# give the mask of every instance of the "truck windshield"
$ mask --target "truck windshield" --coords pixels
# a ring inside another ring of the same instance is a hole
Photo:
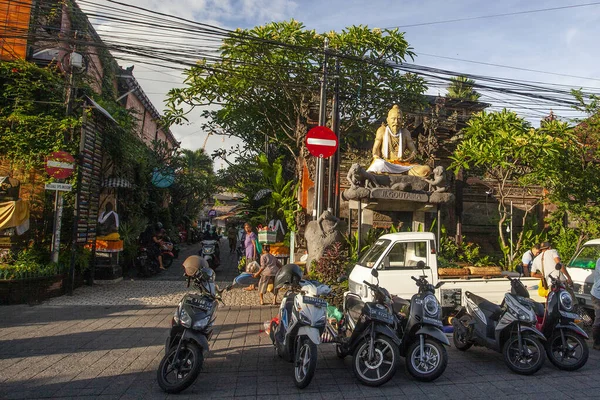
[[[373,244],[367,252],[362,256],[358,262],[358,264],[364,267],[368,268],[372,268],[383,253],[388,247],[391,241],[388,239],[379,239]]]
[[[600,258],[600,244],[594,244],[592,245],[585,245],[573,259],[569,263],[568,267],[595,270],[597,260]]]

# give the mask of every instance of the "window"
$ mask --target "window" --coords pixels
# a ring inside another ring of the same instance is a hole
[[[391,241],[387,239],[380,239],[372,245],[370,249],[362,256],[358,263],[360,265],[371,269],[389,245]]]
[[[568,265],[570,267],[586,269],[595,269],[596,265],[596,261],[600,258],[600,245],[588,245],[583,247],[577,255]]]
[[[423,261],[427,265],[427,241],[422,241],[418,242],[396,242],[386,256],[389,261],[387,269],[409,269],[411,270],[416,268],[419,261]]]

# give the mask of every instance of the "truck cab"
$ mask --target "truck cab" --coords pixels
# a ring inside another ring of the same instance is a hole
[[[593,274],[600,256],[600,239],[596,239],[586,242],[578,252],[567,265],[567,270],[573,281],[573,288],[579,304],[587,308],[593,308],[591,301],[591,296],[590,292],[593,284]]]
[[[429,232],[407,232],[387,234],[380,237],[360,259],[349,276],[349,290],[370,301],[372,295],[362,281],[372,282],[371,268],[379,269],[380,284],[394,294],[404,298],[409,299],[416,291],[414,283],[410,276],[426,275],[429,282],[435,285],[438,279],[435,240],[434,234]],[[418,261],[424,261],[426,268],[417,267]]]

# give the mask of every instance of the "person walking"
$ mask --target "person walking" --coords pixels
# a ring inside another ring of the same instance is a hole
[[[236,249],[237,241],[237,231],[236,227],[232,224],[233,225],[230,225],[227,231],[228,242],[229,244],[230,254],[234,253]]]
[[[592,327],[593,341],[593,350],[600,350],[600,257],[596,262],[596,266],[594,271],[592,275],[593,279],[593,285],[590,292],[591,296],[592,304],[594,308],[595,313],[594,320]]]
[[[522,257],[523,276],[527,277],[531,276],[531,272],[532,272],[531,268],[534,260],[536,256],[540,253],[540,244],[535,244],[531,249],[524,253]]]
[[[253,232],[252,226],[249,222],[244,224],[245,237],[244,244],[246,260],[246,266],[253,261],[256,261],[258,256],[257,251],[257,241],[258,239],[256,233]],[[251,285],[243,290],[251,291],[256,289],[254,285]]]
[[[275,256],[270,253],[270,245],[265,244],[262,249],[263,251],[260,260],[260,268],[253,276],[256,278],[260,277],[259,286],[259,292],[260,304],[264,306],[264,295],[268,290],[269,285],[272,285],[272,292],[274,296],[273,305],[277,305],[277,299],[278,289],[274,289],[274,277],[282,266]]]

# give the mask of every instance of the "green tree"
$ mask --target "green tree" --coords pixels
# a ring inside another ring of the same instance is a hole
[[[574,234],[577,238],[570,251],[574,252],[588,239],[600,237],[600,205],[597,201],[600,197],[600,98],[593,96],[585,98],[581,91],[572,91],[577,104],[574,108],[587,116],[583,119],[575,120],[570,142],[553,169],[553,173],[549,178],[552,188],[549,197],[558,208],[555,217],[556,222],[550,232],[552,241],[569,241],[561,239]],[[562,227],[567,219],[571,222],[570,226],[574,232],[565,231]],[[552,125],[543,122],[542,127],[547,130]]]
[[[218,111],[204,111],[207,121],[204,127],[211,132],[239,137],[246,143],[246,149],[255,154],[264,148],[265,139],[275,146],[285,150],[288,160],[295,162],[307,153],[303,151],[310,105],[318,105],[319,83],[324,61],[323,49],[325,38],[329,40],[330,51],[340,60],[340,89],[342,94],[341,111],[343,118],[341,129],[344,135],[349,132],[371,132],[374,120],[383,116],[392,104],[398,103],[405,108],[413,107],[421,102],[425,87],[423,79],[391,67],[389,63],[401,64],[407,57],[413,57],[413,53],[403,34],[396,30],[372,30],[365,26],[353,26],[342,31],[319,34],[312,30],[307,30],[302,23],[293,20],[285,22],[276,22],[246,30],[238,30],[223,41],[219,62],[203,59],[186,71],[186,87],[173,89],[169,93],[165,115],[170,123],[186,122],[186,114],[197,106],[219,105]],[[334,62],[330,62],[330,72],[334,72]]]
[[[517,188],[520,193],[534,185],[539,185],[552,190],[557,168],[571,142],[571,137],[566,123],[553,121],[536,130],[514,112],[504,110],[500,112],[488,113],[483,112],[476,114],[462,131],[463,139],[452,156],[452,168],[457,171],[462,168],[474,176],[487,180],[498,202],[498,211],[499,215],[498,226],[499,242],[504,255],[505,267],[511,267],[516,256],[520,251],[524,230],[519,234],[512,253],[510,251],[510,243],[506,237],[505,226],[512,217],[510,213],[510,205],[507,199],[514,194],[512,189]],[[528,215],[542,199],[527,204],[523,218],[523,226]]]
[[[464,76],[451,77],[451,82],[448,87],[446,97],[471,101],[477,101],[482,96],[474,90],[475,81]]]

